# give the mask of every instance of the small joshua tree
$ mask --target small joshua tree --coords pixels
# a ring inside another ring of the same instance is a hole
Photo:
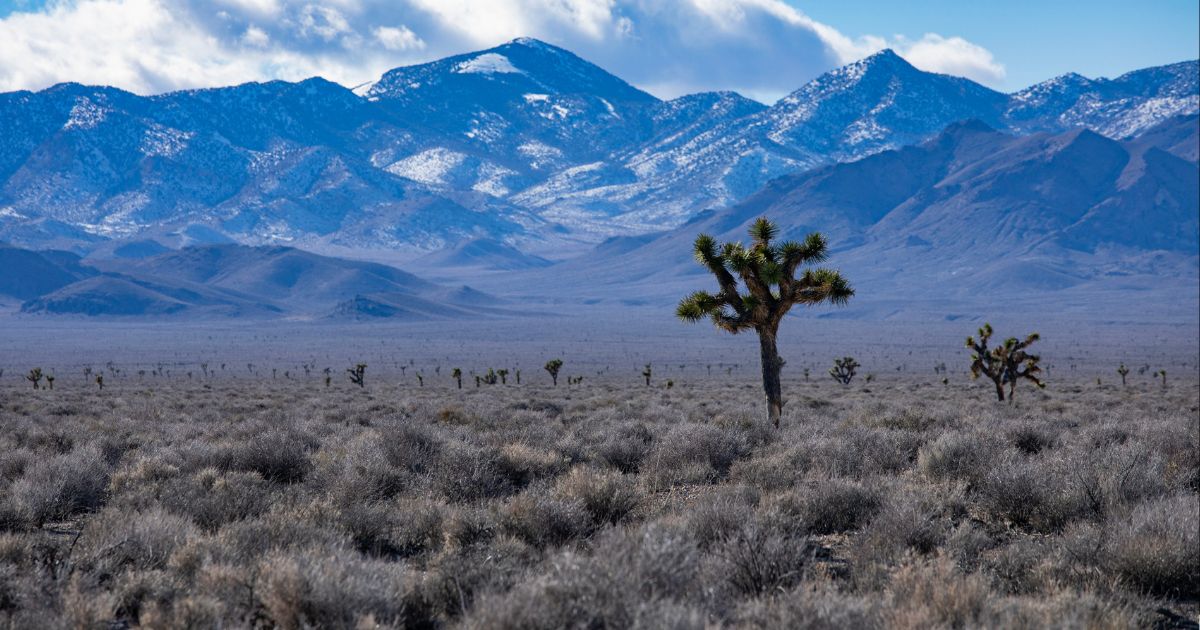
[[[1126,378],[1130,370],[1122,363],[1117,370],[1117,373],[1121,376],[1122,382],[1122,386],[1126,386]]]
[[[332,379],[330,375],[325,375],[324,378],[325,387],[328,388],[332,385],[331,384]]]
[[[353,368],[348,368],[347,371],[352,384],[358,385],[361,388],[365,387],[365,370],[368,365],[360,363]]]
[[[452,377],[456,379],[457,383],[457,388],[462,390],[462,378],[463,374],[460,368],[454,368],[452,371]]]
[[[420,372],[416,372],[416,378],[418,379],[419,387],[423,387],[423,374]]]
[[[714,294],[702,291],[693,293],[679,303],[677,316],[691,323],[708,317],[720,329],[733,333],[753,329],[759,337],[764,391],[767,399],[768,419],[778,428],[783,404],[781,374],[784,363],[777,350],[777,333],[784,316],[794,305],[814,305],[822,303],[845,304],[854,293],[848,282],[837,271],[823,268],[806,270],[797,279],[796,274],[801,266],[820,262],[827,257],[827,245],[820,233],[812,233],[802,242],[789,241],[772,246],[779,229],[765,218],[758,218],[748,232],[753,240],[749,247],[736,242],[719,245],[713,237],[702,233],[695,239],[694,248],[695,258],[716,277],[721,291]],[[738,279],[746,288],[747,294],[739,293]]]
[[[497,373],[491,368],[489,368],[488,372],[482,379],[484,384],[493,385],[497,383],[498,379]]]
[[[549,373],[552,378],[553,383],[556,388],[557,384],[557,378],[560,370],[563,364],[563,360],[555,358],[549,361],[545,364],[544,369]]]
[[[648,362],[645,366],[641,374],[644,377],[646,386],[649,387],[651,382],[652,372],[652,366]]]
[[[519,385],[521,384],[521,370],[517,369],[514,374],[516,380],[516,384]]]
[[[509,373],[507,369],[500,369],[495,372],[499,377],[502,385],[506,385],[506,378]]]
[[[55,378],[53,374],[46,375],[47,386],[49,390],[54,390],[54,384]]]
[[[1042,371],[1039,366],[1040,356],[1028,353],[1025,349],[1041,338],[1037,333],[1029,334],[1023,342],[1015,338],[1008,338],[1001,345],[989,350],[988,342],[994,331],[990,324],[986,323],[978,331],[978,339],[971,337],[966,338],[966,346],[972,349],[971,378],[978,378],[981,374],[987,376],[994,383],[998,400],[1005,401],[1004,384],[1009,386],[1008,398],[1011,405],[1017,381],[1023,378],[1032,381],[1038,388],[1044,388],[1045,384],[1036,376]]]
[[[1153,373],[1155,377],[1161,377],[1162,382],[1162,386],[1164,389],[1167,387],[1167,383],[1166,376],[1167,378],[1167,373],[1165,369],[1161,369]]]
[[[95,378],[95,381],[98,386],[99,390],[102,391],[104,387],[104,378],[102,374],[98,374]]]
[[[41,368],[33,368],[25,378],[32,383],[34,389],[36,390],[40,389],[40,383],[44,376]]]
[[[861,365],[852,357],[849,356],[834,360],[834,367],[828,371],[832,378],[845,386],[850,384],[855,375],[857,369]]]

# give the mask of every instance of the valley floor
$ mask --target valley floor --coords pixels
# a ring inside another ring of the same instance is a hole
[[[664,372],[647,387],[634,377],[585,379],[582,385],[550,387],[544,373],[524,383],[454,389],[445,374],[422,387],[369,373],[365,389],[352,386],[339,373],[328,388],[321,377],[273,379],[260,368],[247,377],[116,376],[103,391],[62,375],[53,391],[36,391],[7,374],[0,385],[0,625],[16,627],[464,627],[469,628],[664,627],[1167,627],[1200,614],[1200,386],[1194,377],[1171,378],[1166,387],[1142,375],[1123,387],[1114,378],[1061,377],[1046,390],[1019,389],[1016,407],[995,403],[987,386],[957,376],[946,386],[932,376],[888,375],[844,387],[824,378],[789,382],[782,430],[764,425],[759,387],[747,376],[685,377],[668,390]]]

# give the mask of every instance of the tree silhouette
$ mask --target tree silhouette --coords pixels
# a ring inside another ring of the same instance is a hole
[[[557,378],[560,370],[563,364],[563,360],[555,358],[549,361],[545,364],[544,369],[551,375],[554,386],[557,386]]]
[[[695,239],[694,252],[697,260],[715,275],[720,287],[719,293],[696,292],[683,299],[677,309],[677,316],[690,323],[709,318],[719,328],[733,334],[752,328],[759,336],[764,388],[768,405],[768,419],[778,428],[783,404],[780,373],[784,362],[777,351],[777,334],[784,315],[795,305],[814,305],[827,302],[837,305],[845,304],[854,293],[848,282],[838,271],[824,268],[806,269],[798,279],[795,274],[801,266],[821,262],[827,257],[827,241],[818,233],[809,234],[803,242],[787,241],[775,246],[771,244],[779,229],[766,218],[758,218],[748,231],[753,241],[748,247],[736,242],[720,244],[710,235],[702,234]],[[739,279],[747,292],[740,293]]]
[[[977,378],[982,374],[993,381],[999,401],[1005,401],[1004,384],[1009,386],[1009,401],[1011,405],[1017,381],[1022,378],[1030,380],[1039,388],[1044,388],[1045,384],[1036,375],[1042,371],[1039,365],[1040,356],[1028,353],[1024,350],[1041,338],[1036,332],[1028,335],[1023,342],[1015,338],[1007,338],[1003,344],[989,350],[988,343],[994,331],[990,324],[986,323],[978,331],[978,339],[971,337],[966,338],[966,347],[973,349],[971,370],[972,378]]]

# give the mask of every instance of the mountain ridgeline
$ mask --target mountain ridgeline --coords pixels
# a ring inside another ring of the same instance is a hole
[[[318,78],[139,96],[113,88],[63,84],[42,91],[0,94],[0,239],[24,246],[85,251],[131,239],[151,239],[171,247],[226,241],[250,244],[287,244],[317,251],[355,250],[420,253],[456,247],[475,239],[501,243],[535,256],[557,258],[608,237],[658,231],[680,225],[700,210],[728,207],[752,195],[774,178],[923,141],[958,120],[977,119],[998,130],[1019,134],[1086,128],[1116,140],[1136,135],[1173,116],[1197,113],[1197,61],[1132,72],[1112,80],[1066,75],[1006,96],[968,80],[920,71],[888,50],[820,76],[769,107],[732,93],[703,93],[663,102],[567,51],[534,39],[519,39],[496,48],[389,71],[378,82],[352,90]]]
[[[63,84],[42,91],[0,94],[0,243],[0,309],[87,315],[378,319],[506,315],[513,311],[496,294],[527,300],[633,303],[663,301],[700,281],[686,257],[697,232],[738,239],[753,219],[766,214],[791,238],[820,229],[864,296],[844,316],[890,315],[898,302],[955,296],[972,305],[994,300],[979,287],[1095,303],[1128,304],[1121,291],[1190,296],[1196,293],[1200,183],[1197,136],[1200,84],[1196,60],[1141,70],[1106,80],[1067,75],[1006,95],[962,78],[923,72],[888,50],[826,73],[770,106],[725,91],[661,101],[563,49],[521,38],[496,48],[389,71],[379,81],[352,90],[318,78],[139,96],[113,88]],[[344,257],[399,263],[422,278],[380,264],[348,261]],[[465,277],[488,293],[457,287]]]

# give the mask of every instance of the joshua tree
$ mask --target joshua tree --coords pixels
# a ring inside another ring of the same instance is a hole
[[[353,368],[349,368],[346,370],[349,374],[352,384],[358,385],[362,389],[365,385],[364,381],[365,375],[365,370],[368,365],[360,363]]]
[[[463,374],[460,368],[454,368],[452,371],[452,377],[456,379],[457,383],[457,388],[462,390],[462,378]]]
[[[502,385],[506,385],[506,378],[508,374],[508,369],[500,369],[495,372],[499,376]]]
[[[807,383],[810,379],[810,369],[805,367],[803,371],[804,379]]]
[[[514,373],[517,385],[520,385],[521,381],[521,372],[518,368]]]
[[[40,382],[44,376],[41,368],[33,368],[25,378],[32,383],[34,389],[36,390],[40,389]]]
[[[47,384],[49,390],[54,390],[54,382],[55,378],[52,373],[45,376]]]
[[[419,387],[423,387],[423,375],[421,372],[417,372],[416,375],[417,378],[419,383]]]
[[[496,384],[498,377],[494,369],[490,368],[488,372],[483,378],[483,383],[487,384],[492,385]]]
[[[549,361],[545,364],[544,369],[551,375],[554,386],[557,387],[557,379],[559,371],[563,364],[562,360],[557,358]]]
[[[642,372],[642,375],[645,380],[646,386],[649,387],[652,375],[652,366],[648,362]]]
[[[1165,369],[1161,369],[1153,373],[1155,377],[1161,377],[1162,383],[1162,387],[1165,388],[1167,387],[1167,380],[1166,382],[1167,373]]]
[[[844,385],[849,385],[856,374],[856,370],[861,365],[852,357],[848,356],[840,359],[835,359],[834,366],[828,372],[832,378]]]
[[[95,378],[95,381],[98,386],[99,390],[102,391],[104,387],[104,378],[102,374],[98,374]]]
[[[854,293],[848,282],[837,271],[823,268],[805,270],[798,279],[795,275],[800,266],[820,262],[826,258],[827,245],[820,233],[812,233],[802,242],[787,241],[773,246],[771,242],[777,234],[778,228],[765,218],[758,218],[749,230],[753,242],[747,247],[736,241],[719,245],[712,236],[701,234],[695,239],[694,252],[698,261],[714,274],[720,286],[719,293],[696,292],[683,299],[678,306],[677,315],[685,321],[695,322],[708,317],[718,328],[734,334],[752,328],[759,336],[763,379],[768,409],[768,419],[778,428],[783,404],[780,375],[784,362],[777,351],[777,332],[784,316],[795,304],[814,305],[826,302],[843,305]],[[739,293],[738,278],[748,291],[745,295]]]
[[[474,376],[476,387],[479,388],[481,383],[481,377],[477,375]]]
[[[1121,376],[1122,380],[1122,386],[1126,386],[1126,378],[1130,370],[1122,363],[1117,370],[1117,373]]]
[[[330,375],[326,375],[324,378],[325,387],[328,388],[331,384],[331,380],[332,380]]]
[[[1004,384],[1009,386],[1008,396],[1011,405],[1017,381],[1023,378],[1030,380],[1040,388],[1044,388],[1045,384],[1036,376],[1042,371],[1039,366],[1040,356],[1027,353],[1025,349],[1041,338],[1037,333],[1029,334],[1023,342],[1015,338],[1008,338],[1000,345],[988,350],[988,342],[993,333],[991,325],[986,323],[978,331],[978,339],[971,337],[966,338],[966,347],[973,349],[971,370],[972,378],[978,378],[982,373],[994,382],[998,401],[1005,401]]]
[[[674,383],[673,380],[668,379],[667,383],[666,384],[666,389],[670,390],[674,387]]]

